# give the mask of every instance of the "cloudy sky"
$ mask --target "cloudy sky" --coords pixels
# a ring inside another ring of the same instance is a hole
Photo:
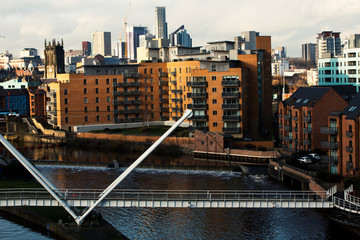
[[[301,44],[307,42],[316,42],[316,33],[328,30],[341,32],[341,38],[343,39],[353,33],[360,33],[360,0],[243,0],[121,0],[9,0],[1,2],[1,21],[0,35],[6,38],[0,38],[0,53],[8,50],[15,56],[19,56],[19,51],[27,47],[35,47],[41,53],[44,48],[44,39],[64,40],[65,50],[74,49],[81,49],[81,41],[91,41],[91,33],[97,31],[111,31],[113,44],[118,39],[121,29],[122,19],[129,10],[128,21],[128,26],[147,26],[151,32],[155,21],[155,6],[166,6],[166,11],[169,34],[183,24],[193,39],[193,46],[203,46],[209,41],[231,40],[243,31],[254,30],[260,32],[260,35],[270,35],[272,39],[272,47],[283,46],[287,48],[288,57],[301,57]]]

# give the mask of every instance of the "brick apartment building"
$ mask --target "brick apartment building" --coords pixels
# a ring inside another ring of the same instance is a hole
[[[339,112],[334,112],[329,115],[327,125],[324,129],[327,130],[328,139],[324,142],[328,147],[329,164],[331,173],[340,175],[341,176],[360,176],[360,159],[359,152],[360,144],[359,140],[360,134],[359,130],[360,110],[360,94],[357,94],[343,110]]]
[[[331,140],[329,143],[328,134],[333,134],[333,128],[324,127],[328,125],[328,116],[333,112],[341,112],[348,104],[349,99],[356,94],[355,88],[351,86],[336,86],[332,87],[318,87],[300,88],[286,100],[279,103],[279,135],[283,149],[292,152],[299,150],[309,150],[320,149],[326,151],[332,148]]]
[[[50,124],[68,131],[74,131],[74,126],[91,125],[165,120],[176,121],[181,117],[186,109],[192,109],[194,114],[189,121],[194,129],[231,134],[236,137],[250,137],[256,139],[266,136],[270,131],[272,122],[271,115],[272,88],[271,83],[271,37],[256,36],[256,49],[247,54],[239,54],[237,60],[218,59],[196,60],[192,59],[167,62],[147,62],[138,64],[110,65],[95,65],[78,67],[75,74],[67,74],[57,73],[56,81],[47,85],[48,95],[47,112]],[[51,65],[53,70],[56,66]]]

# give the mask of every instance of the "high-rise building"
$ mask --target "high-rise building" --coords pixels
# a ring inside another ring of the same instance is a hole
[[[82,44],[83,57],[84,55],[85,57],[90,55],[91,53],[91,42],[85,41],[83,41]]]
[[[341,55],[342,51],[340,35],[340,32],[326,31],[321,32],[323,33],[318,33],[317,39],[317,43],[316,60],[317,62],[317,59],[333,57]]]
[[[92,55],[95,56],[99,54],[103,56],[111,56],[111,32],[94,32],[96,33],[92,33],[92,44],[93,48],[92,51]]]
[[[360,48],[360,34],[351,34],[348,40],[348,48]]]
[[[155,34],[156,38],[163,38],[168,39],[168,34],[166,18],[166,14],[165,7],[163,6],[161,7],[156,7],[155,10]]]
[[[140,45],[140,43],[139,39],[140,35],[144,35],[148,33],[148,31],[147,27],[135,26],[130,26],[132,27],[127,27],[127,55],[130,60],[136,60],[137,58],[137,47],[141,46]]]
[[[190,36],[187,32],[183,24],[182,26],[177,29],[177,30],[170,34],[170,45],[173,46],[177,46],[192,47],[192,40]]]
[[[311,62],[315,63],[316,57],[316,44],[314,43],[304,43],[306,44],[302,44],[302,59],[307,61],[311,61]]]

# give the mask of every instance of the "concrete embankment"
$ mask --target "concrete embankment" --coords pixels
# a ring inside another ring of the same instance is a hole
[[[128,239],[121,233],[103,219],[99,220],[94,224],[84,223],[82,226],[78,227],[75,222],[68,224],[54,223],[34,212],[24,207],[1,207],[0,211],[10,215],[23,221],[26,221],[27,225],[43,229],[44,231],[48,231],[52,233],[51,236],[56,239],[77,240],[86,240],[111,239]]]

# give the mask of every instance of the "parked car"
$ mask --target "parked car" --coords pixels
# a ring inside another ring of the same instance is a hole
[[[315,162],[321,161],[320,160],[320,156],[316,153],[309,153],[307,157],[314,161]]]
[[[298,158],[298,162],[306,164],[308,164],[312,163],[311,159],[309,157],[305,156]]]

